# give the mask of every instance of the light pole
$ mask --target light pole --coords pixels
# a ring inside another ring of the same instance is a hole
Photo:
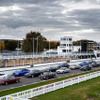
[[[1,40],[0,42],[0,54],[1,52]]]
[[[19,54],[19,41],[18,39],[17,50],[17,57]]]
[[[36,52],[36,57],[38,53],[38,38],[41,36],[39,36],[35,39],[37,39],[37,43]]]
[[[33,56],[32,67],[34,66],[34,38],[32,38],[33,40]]]
[[[49,42],[49,56],[48,61],[50,61],[50,39]],[[53,62],[53,59],[51,55],[52,60]],[[50,67],[50,64],[49,65]]]
[[[80,55],[82,59],[81,50],[80,48],[80,50]],[[81,39],[80,42],[80,46],[82,49],[81,43]]]

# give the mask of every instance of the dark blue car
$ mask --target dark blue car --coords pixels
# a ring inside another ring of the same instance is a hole
[[[12,74],[15,76],[23,76],[27,73],[31,71],[27,69],[22,69],[18,71],[16,71]]]
[[[84,66],[89,64],[87,62],[83,62],[78,65]]]

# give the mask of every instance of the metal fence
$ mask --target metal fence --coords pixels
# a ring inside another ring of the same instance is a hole
[[[0,100],[28,100],[28,98],[32,98],[36,96],[44,94],[50,92],[55,91],[55,90],[63,88],[71,85],[85,81],[91,79],[95,78],[100,76],[100,71],[96,71],[98,72],[93,72],[88,74],[82,75],[75,77],[71,78],[61,81],[53,83],[48,84],[43,86],[38,87],[24,91],[16,93],[2,97],[0,97]]]
[[[0,55],[0,58],[1,60],[6,59],[21,59],[34,58],[38,58],[51,57],[68,57],[69,58],[71,56],[77,56],[88,55],[92,56],[90,55],[94,55],[94,53],[90,53],[84,52],[86,53],[78,53],[64,54],[60,53],[62,54],[36,54],[38,55],[34,54],[34,55],[31,54],[27,55],[29,54],[25,55],[9,55],[11,54],[4,56],[5,55]]]

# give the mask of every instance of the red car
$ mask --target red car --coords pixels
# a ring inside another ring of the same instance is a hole
[[[7,85],[11,83],[16,83],[14,82],[18,83],[19,82],[21,78],[12,76],[5,76],[7,77],[2,77],[4,78],[0,79],[0,84],[4,84]]]

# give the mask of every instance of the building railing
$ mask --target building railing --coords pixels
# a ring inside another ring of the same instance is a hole
[[[94,53],[89,53],[85,52],[83,53],[79,52],[81,53],[77,52],[76,53],[62,54],[63,53],[55,54],[45,54],[31,55],[14,55],[8,56],[10,55],[6,56],[0,55],[0,58],[1,60],[6,59],[21,59],[34,58],[32,57],[37,58],[51,57],[67,57],[77,55],[75,56],[80,55],[78,56],[83,55],[94,55]]]
[[[28,100],[28,98],[32,98],[36,96],[37,96],[50,92],[55,91],[55,90],[63,88],[71,85],[85,81],[91,79],[95,78],[100,76],[100,71],[96,71],[98,72],[93,72],[88,74],[82,75],[75,77],[71,78],[61,81],[52,83],[38,87],[24,91],[12,94],[6,96],[0,97],[0,100]]]

